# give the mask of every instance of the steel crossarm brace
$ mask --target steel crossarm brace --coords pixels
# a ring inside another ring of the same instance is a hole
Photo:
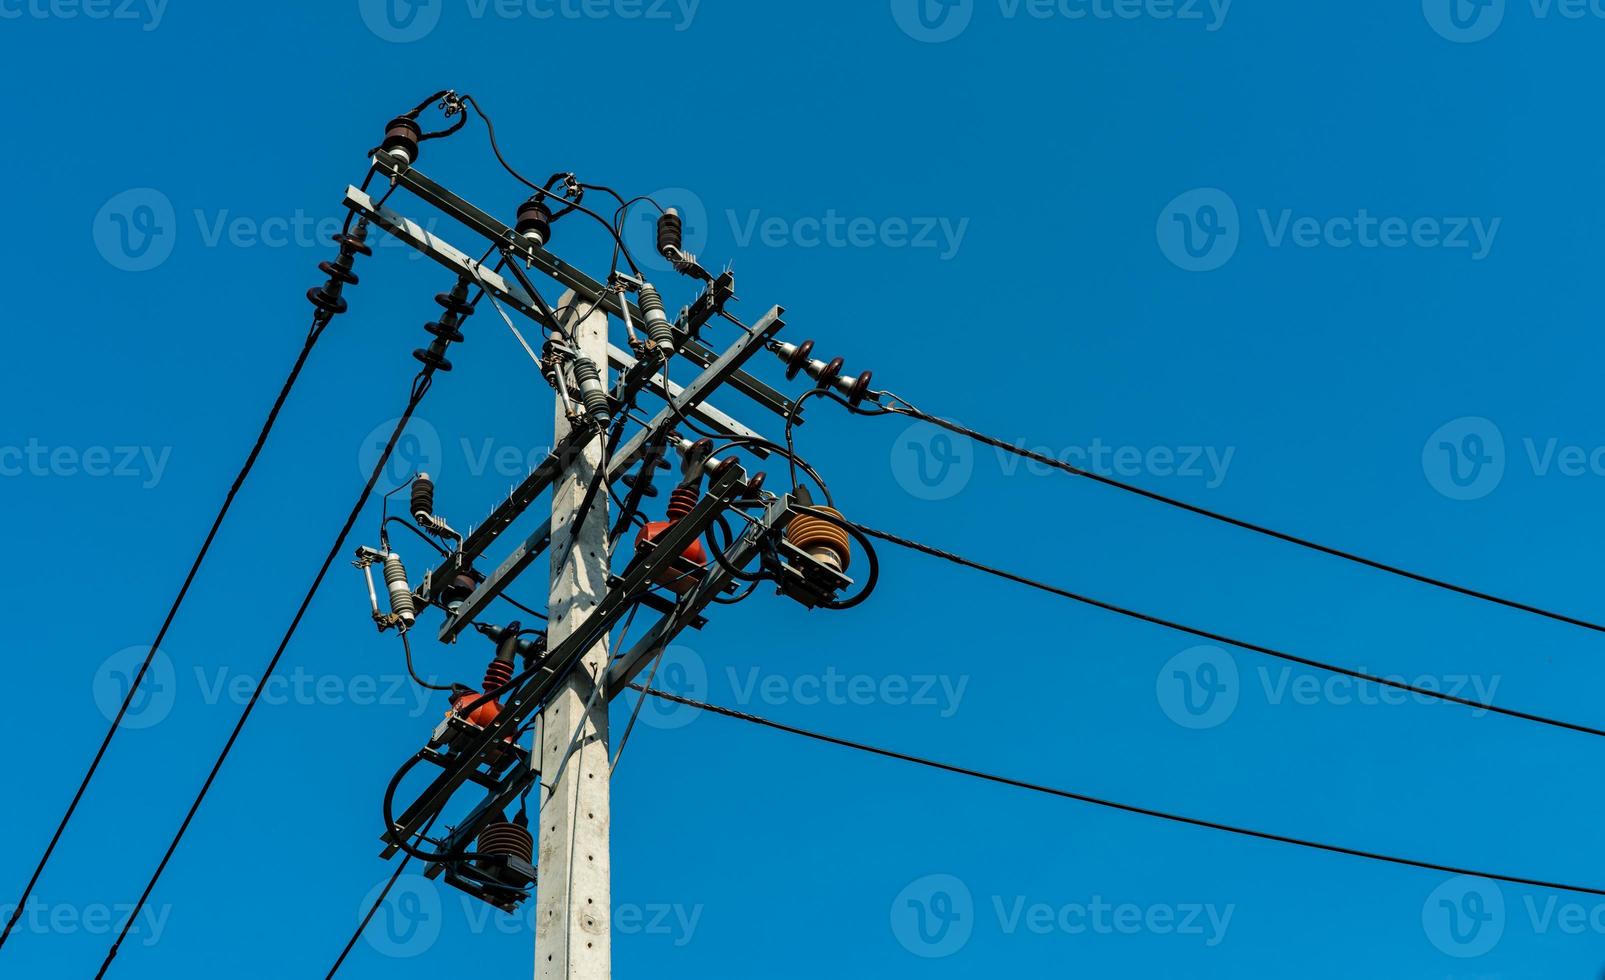
[[[684,630],[694,622],[714,599],[728,589],[736,580],[715,561],[705,578],[672,611],[665,615],[629,650],[615,658],[609,669],[604,687],[606,696],[611,700],[623,692],[636,676]],[[736,568],[742,568],[757,554],[766,535],[782,532],[788,513],[788,497],[771,502],[759,523],[749,525],[731,546],[727,559]]]
[[[566,677],[586,654],[624,616],[637,594],[646,591],[659,569],[672,566],[685,549],[702,536],[745,485],[746,473],[734,464],[714,480],[707,493],[687,515],[671,526],[624,576],[622,583],[607,594],[578,630],[550,651],[543,665],[506,700],[507,706],[483,732],[473,750],[463,753],[430,786],[380,838],[387,844],[382,856],[389,857],[396,849],[393,841],[413,838],[429,817],[439,812],[463,783],[471,778],[486,750],[521,727],[523,720],[538,709],[559,681]]]
[[[529,535],[473,593],[462,605],[455,616],[448,616],[438,633],[441,641],[449,643],[549,546],[552,528],[549,518]],[[742,364],[764,348],[767,343],[784,325],[781,307],[775,307],[755,325],[752,332],[740,336],[723,355],[683,389],[675,403],[682,412],[691,410],[736,372]],[[650,442],[675,423],[675,410],[666,406],[648,426],[636,432],[606,463],[606,481],[610,485],[621,479],[642,456]],[[471,558],[479,553],[465,548]]]
[[[496,508],[484,521],[469,533],[458,550],[449,555],[428,577],[424,591],[434,597],[467,567],[543,493],[547,490],[564,469],[573,462],[596,435],[591,430],[582,430],[572,434],[551,452]]]
[[[552,325],[525,290],[516,282],[485,266],[444,239],[391,208],[378,206],[370,195],[353,185],[346,191],[346,205],[374,222],[394,237],[434,260],[457,275],[480,283],[497,299],[549,330]],[[725,413],[707,404],[698,404],[691,412],[699,421],[723,435],[742,437],[755,436],[754,432]],[[636,357],[610,343],[608,357],[612,369],[627,372],[636,366]],[[682,399],[684,390],[670,380],[666,389],[660,372],[647,378],[647,385],[660,396]]]
[[[535,246],[500,221],[426,176],[414,167],[403,167],[381,154],[372,159],[379,172],[407,189],[416,196],[491,241],[503,245],[524,258],[543,273],[589,302],[596,302],[611,315],[623,318],[623,306],[628,305],[632,322],[645,323],[645,318],[635,304],[621,298],[585,273],[542,248]],[[749,375],[739,372],[730,378],[729,384],[784,419],[794,411],[795,403],[771,387]],[[704,368],[715,360],[715,352],[693,339],[685,338],[681,345],[683,355]],[[796,422],[800,425],[802,412],[796,412]]]

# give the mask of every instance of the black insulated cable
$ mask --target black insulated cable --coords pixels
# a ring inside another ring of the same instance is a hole
[[[984,434],[955,422],[926,413],[905,403],[904,407],[889,407],[888,412],[918,419],[981,443],[1035,462],[1203,517],[1372,569],[1471,598],[1596,632],[1605,633],[1605,625],[1450,582],[1219,512],[1076,466]]]
[[[724,717],[826,743],[912,764],[1127,813],[1240,836],[1408,867],[1551,890],[1605,897],[1605,889],[1456,867],[1417,859],[1401,857],[1247,828],[1115,801],[899,752],[813,731],[653,689],[631,684],[631,688],[643,694]]]

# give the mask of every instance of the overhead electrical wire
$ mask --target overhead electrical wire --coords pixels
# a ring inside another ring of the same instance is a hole
[[[413,859],[410,854],[404,854],[391,877],[386,882],[336,959],[326,976],[326,980],[334,978],[373,918]],[[419,832],[418,839],[423,839],[432,828],[439,816],[438,812],[429,820]]]
[[[892,544],[1053,595],[1143,622],[1211,641],[1228,645],[1292,663],[1411,693],[1419,696],[1555,728],[1597,737],[1605,737],[1605,730],[1536,714],[1498,706],[1442,691],[1425,688],[1301,656],[1134,610],[1057,587],[894,534],[853,523],[862,533]]]
[[[1250,838],[1407,867],[1552,890],[1605,897],[1605,889],[1458,867],[1278,834],[1129,804],[930,759],[809,730],[658,690],[646,690],[632,683],[632,689],[650,696],[717,715],[821,742],[942,771],[1127,813]]]
[[[1471,598],[1596,632],[1605,633],[1605,625],[1592,621],[1454,583],[1207,508],[1068,463],[985,434],[953,421],[921,411],[900,398],[901,405],[888,407],[885,413],[864,411],[860,414],[897,414],[920,420],[1014,455],[1206,518],[1382,572]]]
[[[96,976],[104,977],[118,953],[123,942],[180,844],[276,669],[329,570],[345,546],[346,540],[368,502],[394,450],[417,407],[432,385],[435,367],[427,364],[415,378],[407,405],[371,472],[364,487],[317,573],[276,650],[268,662],[223,747],[169,845],[110,948]]]
[[[7,941],[27,906],[27,902],[97,771],[128,710],[140,692],[142,683],[181,607],[239,493],[252,472],[284,406],[314,348],[335,314],[320,307],[315,313],[301,349],[282,385],[243,464],[237,473],[175,596],[108,729],[27,883],[0,935],[0,948]],[[371,167],[362,185],[368,187],[376,171]]]

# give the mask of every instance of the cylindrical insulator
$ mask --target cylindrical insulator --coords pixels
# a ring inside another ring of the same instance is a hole
[[[701,493],[696,487],[682,485],[674,490],[671,494],[666,513],[667,519],[672,522],[681,520],[691,512],[701,498]]]
[[[451,615],[455,616],[462,605],[473,593],[478,586],[478,582],[473,575],[462,573],[455,577],[442,593],[448,611]]]
[[[412,119],[402,115],[388,123],[381,149],[403,166],[412,165],[418,158],[420,141],[422,136],[422,128]]]
[[[383,568],[392,613],[409,628],[414,624],[416,616],[414,603],[406,573],[399,555],[391,553],[384,558]]]
[[[798,346],[787,343],[778,343],[774,349],[776,353],[786,366],[786,380],[792,380],[808,363],[815,345],[815,341],[811,339]]]
[[[579,356],[573,361],[573,370],[582,398],[588,412],[599,425],[606,426],[611,423],[611,406],[596,364],[589,357]]]
[[[488,694],[499,689],[507,684],[514,675],[513,664],[499,659],[493,659],[487,666],[483,680],[483,692]]]
[[[682,252],[683,240],[683,221],[677,209],[669,208],[659,216],[657,224],[657,244],[659,252],[666,257],[670,257],[672,252]]]
[[[515,857],[527,863],[532,862],[534,850],[533,837],[527,828],[511,822],[499,821],[487,825],[478,836],[476,849],[479,854],[486,856],[504,856]]]
[[[850,566],[851,556],[850,538],[845,528],[828,519],[802,513],[791,521],[785,532],[787,541],[827,565],[843,573]],[[835,509],[820,507],[818,511],[840,517]]]
[[[539,197],[533,197],[521,205],[517,213],[515,229],[518,234],[538,247],[544,247],[551,239],[551,230],[552,214]]]
[[[428,524],[434,513],[434,483],[427,473],[420,472],[414,479],[411,490],[410,502],[411,512],[415,520],[420,524]]]
[[[662,352],[665,357],[672,356],[675,350],[674,330],[672,324],[667,319],[663,302],[659,293],[651,284],[644,284],[640,290],[640,308],[646,320],[646,327],[649,338]]]

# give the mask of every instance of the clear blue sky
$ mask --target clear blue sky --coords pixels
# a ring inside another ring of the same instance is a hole
[[[1141,484],[1468,583],[1598,618],[1605,432],[1598,423],[1600,144],[1594,112],[1604,21],[1567,3],[1419,4],[932,3],[480,3],[78,4],[0,0],[7,82],[7,374],[0,391],[0,496],[11,519],[9,791],[0,812],[0,902],[13,899],[105,729],[100,699],[156,625],[302,338],[327,223],[388,118],[442,86],[475,94],[497,119],[508,154],[532,175],[567,169],[634,193],[674,189],[711,264],[735,263],[745,317],[784,304],[789,330],[917,403],[1011,439],[1125,471]],[[614,781],[614,958],[619,976],[1595,977],[1605,959],[1605,911],[1595,902],[1280,847],[1103,811],[649,706]],[[790,722],[1148,806],[1454,864],[1601,885],[1599,756],[1591,739],[1439,704],[1393,704],[1244,652],[1193,651],[1193,641],[887,549],[880,593],[857,612],[812,614],[768,594],[717,615],[665,671],[683,690]],[[1376,672],[1491,691],[1498,704],[1599,724],[1602,637],[1380,576],[965,446],[819,404],[798,438],[851,516],[1158,614]],[[118,907],[136,897],[239,709],[230,687],[256,678],[360,484],[363,447],[400,408],[442,271],[385,246],[322,344],[165,649],[159,689],[115,747],[0,966],[10,976],[91,975]],[[114,971],[120,977],[321,976],[390,865],[376,858],[380,791],[444,709],[395,691],[400,649],[371,630],[357,573],[338,565],[280,668],[291,684],[258,711]],[[416,455],[440,473],[442,509],[464,524],[484,514],[550,440],[550,393],[487,309],[424,406]],[[346,967],[351,977],[527,976],[532,927],[411,881]],[[426,150],[423,170],[509,217],[521,196],[474,127]],[[438,676],[477,678],[487,649],[420,644],[419,661]],[[603,236],[575,220],[559,223],[556,250],[589,269],[606,268]],[[777,433],[755,405],[726,395],[722,407]],[[691,289],[663,275],[673,306]]]

